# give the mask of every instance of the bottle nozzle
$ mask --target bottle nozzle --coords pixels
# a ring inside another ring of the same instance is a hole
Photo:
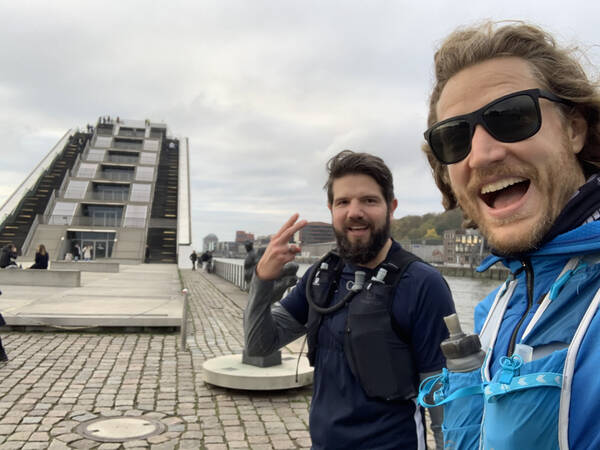
[[[454,340],[452,339],[457,339],[465,335],[461,327],[459,319],[456,313],[451,314],[451,315],[444,317],[444,321],[448,329],[450,334],[449,339]]]

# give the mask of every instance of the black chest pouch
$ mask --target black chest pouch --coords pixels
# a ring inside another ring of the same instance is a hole
[[[345,334],[344,350],[349,366],[368,396],[389,401],[399,399],[409,399],[416,396],[418,379],[409,343],[399,335],[393,324],[391,308],[396,286],[372,283],[368,288],[357,294],[349,305]]]

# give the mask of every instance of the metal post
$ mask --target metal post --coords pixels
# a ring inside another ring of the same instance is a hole
[[[181,291],[184,295],[183,307],[182,316],[182,321],[180,329],[181,337],[180,335],[181,343],[181,347],[183,351],[187,351],[187,338],[188,306],[188,290],[189,289],[185,288]]]

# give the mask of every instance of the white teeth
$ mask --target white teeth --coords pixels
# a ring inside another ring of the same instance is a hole
[[[500,190],[517,183],[521,182],[526,181],[526,178],[518,177],[512,177],[510,178],[506,178],[493,183],[487,184],[481,188],[481,194],[485,194],[493,192]]]

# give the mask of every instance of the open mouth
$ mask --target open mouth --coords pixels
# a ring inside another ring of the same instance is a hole
[[[351,234],[361,234],[365,232],[369,229],[369,225],[367,224],[361,223],[363,224],[356,224],[350,225],[346,227],[347,232]]]
[[[517,177],[511,177],[483,186],[480,193],[480,197],[490,208],[497,209],[501,209],[509,206],[517,202],[525,195],[529,188],[530,184],[530,180],[525,178]]]

